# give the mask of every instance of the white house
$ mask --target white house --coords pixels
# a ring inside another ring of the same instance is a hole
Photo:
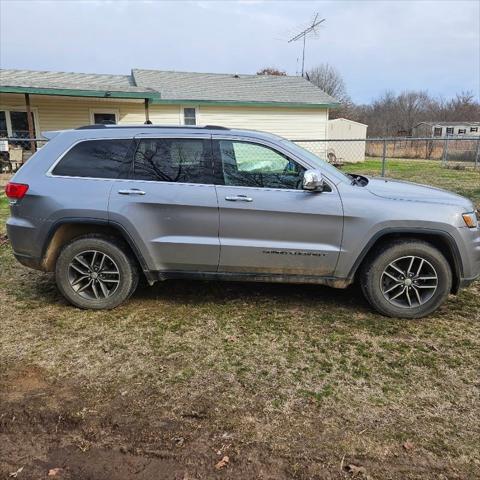
[[[472,122],[465,121],[463,122],[422,122],[416,125],[413,130],[413,136],[418,137],[434,137],[457,136],[480,136],[480,121]]]
[[[208,124],[267,131],[292,139],[326,139],[329,109],[338,106],[338,102],[302,77],[288,76],[217,74],[133,69],[129,75],[115,75],[14,70],[0,70],[0,137],[29,138],[38,137],[41,131],[76,128],[83,125],[99,123],[140,124],[146,123],[182,125]],[[24,148],[30,148],[24,141]]]

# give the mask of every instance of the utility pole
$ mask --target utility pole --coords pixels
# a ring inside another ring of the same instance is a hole
[[[305,55],[306,39],[307,35],[311,33],[316,34],[316,30],[315,30],[317,26],[325,21],[325,18],[318,21],[318,13],[317,13],[311,25],[296,35],[291,38],[288,42],[289,43],[303,39],[302,65],[301,75],[304,76],[305,66]]]

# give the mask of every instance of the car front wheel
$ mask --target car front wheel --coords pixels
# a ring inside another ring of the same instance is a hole
[[[411,318],[418,318],[428,315],[436,310],[447,298],[452,288],[452,274],[449,263],[439,250],[426,242],[410,240],[392,242],[381,248],[379,252],[366,263],[361,274],[361,285],[364,295],[372,306],[379,312],[390,317]]]
[[[69,302],[78,307],[88,309],[111,309],[128,299],[135,290],[138,283],[138,271],[134,260],[129,255],[127,250],[117,239],[94,235],[87,235],[75,239],[66,245],[61,251],[56,263],[56,280],[58,288]]]

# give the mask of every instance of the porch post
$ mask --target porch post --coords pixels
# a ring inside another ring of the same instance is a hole
[[[147,98],[146,97],[144,101],[145,109],[145,124],[151,124],[152,122],[150,121],[149,114],[149,99]]]
[[[34,139],[34,128],[33,124],[32,117],[30,102],[30,98],[28,93],[25,93],[25,98],[27,117],[29,136],[30,139]],[[36,149],[36,144],[34,140],[30,140],[31,149],[32,154],[35,153]]]

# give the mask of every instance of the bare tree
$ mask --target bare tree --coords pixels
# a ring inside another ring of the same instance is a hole
[[[265,67],[261,69],[255,74],[260,75],[265,75],[282,76],[286,76],[286,72],[282,70],[280,70],[274,67]]]
[[[331,110],[329,116],[333,118],[345,117],[353,120],[357,120],[357,114],[354,108],[354,105],[349,95],[348,95],[345,83],[339,71],[334,67],[327,63],[325,63],[313,68],[307,72],[306,76],[309,81],[334,98],[340,103],[340,108]]]
[[[475,100],[473,93],[468,91],[464,92],[462,92],[457,94],[455,98],[446,103],[446,109],[445,116],[447,117],[447,121],[478,121],[480,118],[480,106],[479,102]]]
[[[356,119],[368,125],[369,136],[405,136],[410,135],[417,124],[423,121],[478,121],[480,117],[480,104],[471,92],[461,92],[452,99],[448,101],[442,98],[437,99],[430,97],[426,91],[405,91],[396,96],[392,91],[387,91],[369,105],[354,106]]]
[[[327,63],[325,63],[311,69],[307,72],[307,79],[326,93],[338,100],[341,103],[346,103],[351,102],[350,97],[348,96],[345,83],[339,71],[334,67]]]

